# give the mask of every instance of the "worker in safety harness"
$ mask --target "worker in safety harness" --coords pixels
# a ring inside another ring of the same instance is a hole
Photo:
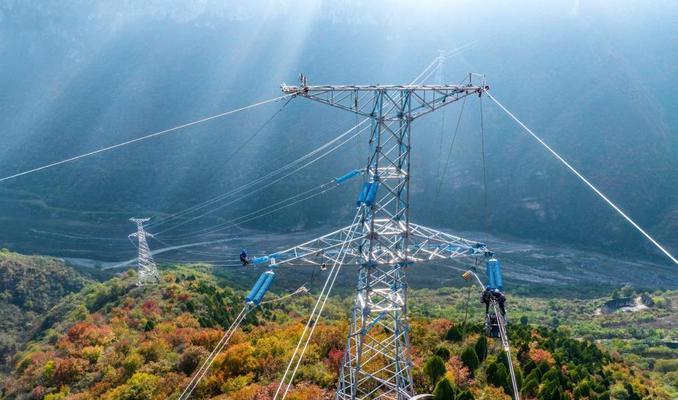
[[[487,286],[483,292],[481,296],[481,302],[486,305],[486,314],[490,313],[489,312],[489,308],[491,300],[494,299],[499,306],[503,317],[505,314],[505,301],[506,299],[502,292],[498,289]]]
[[[241,262],[243,266],[245,266],[249,264],[249,260],[248,255],[245,249],[242,249],[239,257]]]
[[[498,289],[493,289],[492,294],[492,295],[499,305],[502,316],[505,316],[506,313],[505,308],[505,303],[506,299],[502,292]]]

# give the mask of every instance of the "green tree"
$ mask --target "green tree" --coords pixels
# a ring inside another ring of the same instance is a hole
[[[480,362],[484,361],[486,359],[487,355],[487,340],[486,336],[482,335],[478,338],[478,339],[474,347],[475,347],[475,351]]]
[[[509,375],[507,369],[504,364],[500,362],[496,362],[491,370],[488,367],[487,381],[494,386],[504,388],[507,394],[509,392],[508,388],[510,388],[509,379]]]
[[[629,297],[633,295],[635,291],[633,287],[627,284],[621,288],[620,293],[623,297]]]
[[[635,391],[632,385],[628,383],[625,383],[625,387],[627,391],[628,395],[628,400],[641,400],[641,396],[635,392]]]
[[[592,390],[590,381],[588,379],[584,379],[586,380],[583,380],[577,385],[573,391],[574,398],[578,400],[579,399],[587,397],[591,397],[590,396]]]
[[[444,346],[439,346],[435,351],[435,355],[439,356],[441,358],[445,361],[449,360],[451,354],[449,349],[448,348]]]
[[[562,392],[558,382],[556,381],[546,381],[541,387],[538,396],[538,400],[561,400],[562,396]]]
[[[204,350],[204,348],[197,346],[191,346],[186,349],[179,359],[177,365],[177,369],[182,372],[189,377],[193,373],[200,363],[207,355],[207,351]]]
[[[475,400],[474,395],[473,397],[472,393],[467,390],[464,390],[457,395],[455,400]]]
[[[145,332],[152,331],[155,327],[155,321],[151,319],[148,319],[146,323],[144,329]]]
[[[539,387],[539,383],[532,377],[532,378],[527,379],[521,390],[523,394],[523,395],[532,397],[535,396],[537,391]],[[577,398],[576,395],[575,398]]]
[[[463,334],[461,329],[459,326],[455,325],[448,330],[445,337],[445,340],[456,342],[459,342],[463,340]]]
[[[478,367],[480,363],[478,356],[474,348],[472,347],[468,347],[461,353],[461,359],[465,366],[467,366],[472,374]]]
[[[549,371],[550,369],[550,368],[547,362],[542,360],[539,363],[537,366],[542,375]]]
[[[529,321],[528,317],[524,315],[522,317],[521,315],[520,321],[521,325],[526,326],[528,325]]]
[[[563,383],[563,378],[561,372],[555,367],[553,367],[546,373],[542,376],[542,380],[543,382],[547,382],[552,381],[558,383],[559,385]]]
[[[435,389],[433,392],[433,398],[436,400],[455,400],[456,391],[454,387],[448,379],[444,378],[439,381],[435,387]]]
[[[434,355],[427,360],[424,366],[424,372],[429,378],[431,382],[431,386],[434,387],[440,378],[444,376],[446,369],[443,361],[441,357]]]
[[[157,391],[160,379],[159,377],[151,374],[137,372],[123,385],[110,392],[108,398],[118,400],[152,400],[156,391]]]

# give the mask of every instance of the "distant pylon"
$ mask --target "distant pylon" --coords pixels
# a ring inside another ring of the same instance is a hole
[[[159,283],[159,274],[148,245],[146,238],[149,237],[153,237],[153,235],[145,231],[143,224],[151,219],[147,218],[130,218],[130,221],[136,224],[138,231],[129,235],[130,238],[136,238],[138,241],[138,272],[139,276],[137,285],[141,286],[148,282],[155,283]]]

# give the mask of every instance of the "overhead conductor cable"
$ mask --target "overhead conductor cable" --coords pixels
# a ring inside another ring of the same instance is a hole
[[[348,142],[354,137],[359,135],[369,126],[365,126],[364,128],[359,130],[351,136],[338,144],[338,145],[328,150],[324,153],[296,168],[290,172],[272,181],[257,187],[249,191],[245,194],[224,204],[218,206],[201,214],[190,218],[160,231],[156,234],[160,234],[177,228],[193,221],[201,218],[236,202],[247,198],[252,194],[260,191],[292,175],[325,157],[333,152]],[[339,138],[343,137],[355,130],[367,121],[367,118],[339,136]],[[320,147],[326,147],[326,144]],[[336,138],[331,142],[334,142],[337,138]]]
[[[64,164],[94,155],[108,151],[134,143],[138,142],[175,131],[222,117],[277,101],[290,96],[292,96],[288,94],[278,97],[266,100],[236,109],[228,111],[208,117],[170,128],[120,143],[102,148],[56,162],[48,164],[1,178],[0,182],[2,182],[60,165]]]
[[[601,198],[619,214],[651,242],[656,247],[676,264],[678,264],[678,260],[667,250],[634,221],[587,179],[546,143],[505,107],[491,94],[486,91],[485,93],[509,116],[553,155],[558,160],[564,165],[582,181]]]

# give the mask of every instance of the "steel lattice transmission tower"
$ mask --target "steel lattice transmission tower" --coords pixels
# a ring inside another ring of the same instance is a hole
[[[349,111],[370,119],[371,127],[369,142],[370,152],[365,170],[366,184],[378,186],[378,194],[373,202],[360,204],[361,215],[358,222],[302,244],[260,259],[275,265],[306,263],[318,265],[338,262],[358,265],[358,277],[351,323],[337,390],[337,399],[410,399],[414,394],[411,372],[412,365],[410,352],[406,268],[414,262],[441,260],[459,257],[483,256],[488,253],[485,245],[412,223],[409,218],[410,198],[409,194],[411,141],[411,125],[415,119],[470,95],[480,95],[489,88],[484,86],[464,85],[335,85],[309,86],[302,74],[299,86],[282,86],[283,92]]]
[[[136,224],[137,228],[137,232],[130,234],[128,237],[138,239],[138,271],[139,277],[136,285],[141,286],[148,282],[155,283],[159,282],[159,275],[157,267],[154,261],[146,239],[148,237],[153,237],[153,235],[145,231],[143,224],[149,221],[149,218],[130,218],[130,221]]]

